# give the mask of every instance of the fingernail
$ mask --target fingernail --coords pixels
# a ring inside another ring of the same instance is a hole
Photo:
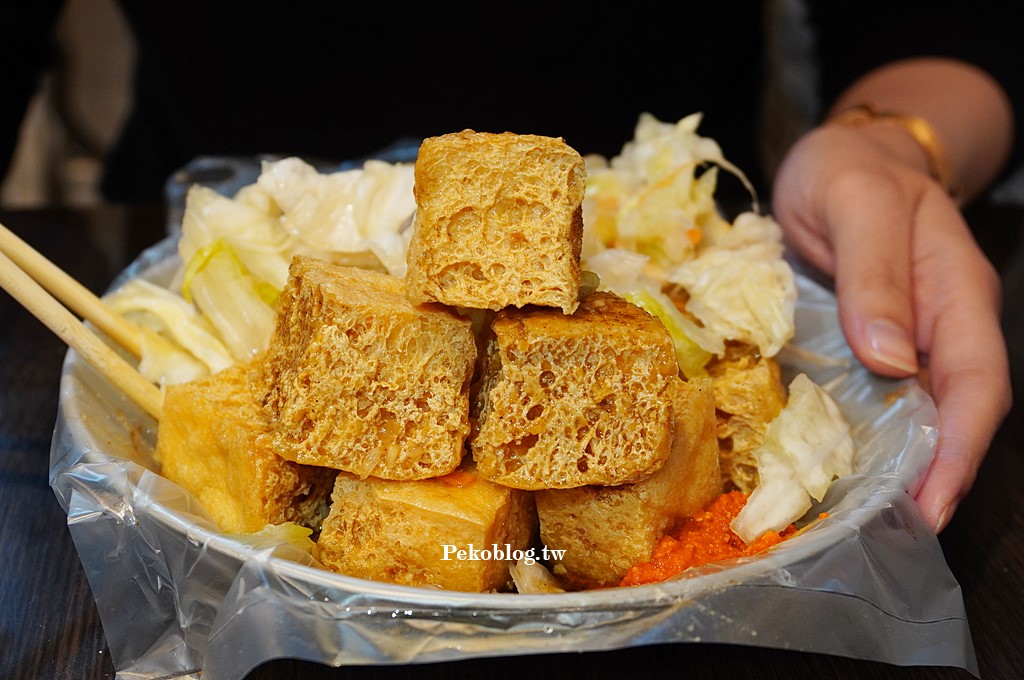
[[[914,346],[907,334],[901,327],[890,321],[883,319],[878,319],[867,324],[866,331],[872,354],[878,361],[898,370],[908,373],[915,373],[918,369],[916,351]]]
[[[940,506],[935,514],[936,519],[935,524],[935,530],[937,533],[942,531],[946,527],[948,522],[952,517],[957,507],[958,503],[954,501],[941,507]]]

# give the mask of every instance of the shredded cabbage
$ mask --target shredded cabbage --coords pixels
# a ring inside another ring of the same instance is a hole
[[[696,134],[703,114],[692,114],[673,124],[662,122],[646,112],[639,117],[634,139],[624,145],[620,154],[609,161],[599,156],[587,156],[587,192],[584,202],[584,256],[593,256],[605,247],[623,247],[649,256],[656,266],[667,267],[693,257],[706,232],[716,232],[728,227],[728,223],[718,212],[714,197],[717,181],[717,167],[724,168],[740,178],[756,201],[754,189],[740,170],[727,161],[716,141]],[[698,169],[709,163],[714,165],[698,175]]]
[[[719,338],[700,327],[678,309],[669,296],[662,291],[657,279],[647,273],[648,257],[623,248],[607,249],[587,260],[587,270],[599,276],[599,289],[612,292],[642,308],[660,320],[672,336],[678,367],[687,378],[706,374],[705,366],[713,355],[724,353],[724,345]]]
[[[178,245],[178,252],[182,262],[189,263],[202,250],[217,242],[222,242],[232,249],[253,277],[281,290],[286,284],[291,256],[296,247],[294,241],[275,216],[256,207],[253,193],[248,193],[249,202],[223,196],[208,187],[193,185],[187,193],[181,235]],[[264,207],[274,210],[268,202]]]
[[[757,213],[756,197],[745,176],[725,159],[716,141],[697,135],[701,114],[690,115],[671,125],[645,113],[640,116],[633,140],[625,144],[621,153],[610,160],[589,155],[587,191],[584,201],[584,260],[594,271],[606,252],[628,251],[644,257],[644,275],[653,279],[653,284],[642,286],[660,303],[665,302],[656,294],[668,283],[682,286],[688,294],[686,313],[699,321],[695,323],[681,313],[673,314],[677,323],[682,316],[687,337],[705,351],[720,355],[725,342],[730,340],[755,345],[765,356],[774,356],[793,337],[796,293],[794,273],[782,257],[782,231],[772,218]],[[741,214],[731,223],[722,217],[714,200],[719,167],[734,173],[749,187],[756,209]],[[607,287],[625,296],[637,287],[632,283]],[[622,264],[614,261],[603,265],[617,270]],[[696,171],[707,163],[712,165],[702,174]],[[615,280],[623,278],[612,270]]]
[[[187,193],[178,250],[182,265],[171,280],[176,292],[140,282],[126,287],[111,299],[118,308],[153,328],[158,335],[143,342],[140,369],[153,383],[170,384],[200,377],[252,356],[267,346],[274,326],[278,297],[287,283],[290,263],[295,255],[304,254],[340,264],[386,270],[403,278],[414,209],[412,165],[369,161],[362,168],[325,175],[298,158],[287,158],[264,163],[258,181],[240,189],[234,197],[223,196],[207,186],[193,185]]]
[[[772,218],[746,213],[736,218],[736,234],[722,237],[724,245],[712,246],[702,251],[698,257],[678,265],[667,277],[668,281],[682,285],[690,295],[686,310],[699,319],[703,326],[724,340],[735,340],[757,346],[762,354],[769,357],[775,356],[795,333],[795,306],[797,294],[794,273],[782,256],[782,242],[771,236],[766,240],[757,240],[757,234],[774,234]]]
[[[186,354],[173,353],[164,343],[143,341],[143,365],[152,368],[161,366],[162,375],[146,374],[154,383],[167,384],[179,382],[182,376],[193,374],[196,369],[195,361],[202,363],[210,374],[234,364],[234,360],[227,348],[205,318],[179,295],[143,279],[133,279],[106,296],[105,300],[112,310],[122,315],[139,327],[166,339]],[[186,362],[185,366],[175,366],[174,357]]]
[[[409,228],[415,208],[413,189],[413,165],[406,163],[393,164],[375,160],[368,160],[362,168],[325,174],[298,158],[293,157],[271,162],[264,162],[257,183],[281,210],[280,222],[286,231],[314,252],[329,253],[375,252],[386,265],[404,263],[406,243],[394,236]]]
[[[266,524],[263,529],[252,533],[235,533],[232,537],[241,542],[259,549],[273,549],[278,556],[301,562],[307,562],[310,557],[317,558],[317,547],[315,542],[312,538],[312,529],[287,520],[279,524]]]
[[[251,276],[234,249],[221,239],[196,253],[192,261],[186,264],[182,292],[185,300],[194,304],[210,322],[236,361],[245,361],[268,347],[276,319],[275,303],[279,291],[275,288],[269,288]]]
[[[854,445],[849,426],[830,394],[801,372],[790,382],[788,402],[776,418],[768,424],[763,444],[754,451],[760,482],[751,494],[745,506],[731,524],[732,530],[745,542],[749,544],[768,531],[780,531],[805,514],[814,500],[821,501],[835,478],[853,474]]]

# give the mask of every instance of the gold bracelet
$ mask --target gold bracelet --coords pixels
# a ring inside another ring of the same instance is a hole
[[[929,174],[952,198],[959,199],[960,190],[955,180],[945,148],[931,124],[923,118],[890,110],[882,110],[870,103],[864,103],[842,110],[830,118],[825,122],[845,125],[858,126],[876,122],[895,124],[908,133],[925,155]]]

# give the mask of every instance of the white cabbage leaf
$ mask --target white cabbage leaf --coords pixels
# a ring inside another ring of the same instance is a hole
[[[706,247],[714,246],[735,250],[750,246],[762,246],[765,259],[781,258],[783,254],[783,233],[781,227],[772,217],[749,211],[745,211],[736,216],[731,224],[727,224],[726,228],[713,233],[705,233],[705,238],[702,244]]]
[[[141,357],[137,368],[138,372],[151,382],[161,386],[188,382],[210,375],[210,368],[181,347],[163,336],[154,332],[143,332],[140,339]]]
[[[216,241],[195,254],[190,262],[186,263],[182,292],[185,300],[194,304],[209,322],[236,361],[245,361],[267,348],[276,322],[276,300],[280,291],[274,287],[262,286],[260,280],[251,276],[235,250],[224,241]]]
[[[189,263],[199,252],[217,242],[223,242],[229,246],[253,277],[266,283],[280,291],[286,285],[291,257],[296,248],[294,240],[281,224],[270,202],[256,200],[257,193],[243,189],[246,199],[224,197],[208,187],[193,185],[187,193],[181,233],[177,251],[183,263]]]
[[[753,188],[741,171],[726,160],[716,141],[696,134],[703,115],[694,113],[675,123],[665,123],[646,112],[639,117],[633,140],[625,144],[620,154],[609,160],[593,155],[587,157],[587,192],[584,201],[584,256],[592,255],[607,247],[623,247],[650,256],[655,266],[668,267],[693,257],[706,234],[728,229],[729,224],[718,212],[715,196],[719,166],[735,174],[755,197]],[[702,174],[698,169],[712,163]]]
[[[290,157],[275,161],[264,161],[257,183],[281,210],[280,222],[284,229],[314,254],[375,252],[393,274],[393,267],[404,268],[406,241],[394,237],[410,228],[412,216],[415,210],[413,165],[408,163],[389,163],[377,160],[367,160],[361,168],[324,174],[298,157]]]
[[[655,293],[641,288],[626,294],[625,299],[640,307],[660,320],[672,338],[678,367],[686,379],[707,374],[706,365],[716,352],[703,348],[696,338],[702,338],[703,334],[700,328],[678,310],[674,303],[663,293]]]
[[[628,291],[643,287],[659,288],[658,282],[646,273],[649,257],[625,248],[613,248],[601,252],[581,261],[581,268],[596,273],[600,280],[600,289],[612,292],[624,296]]]
[[[109,294],[104,299],[111,309],[143,330],[141,370],[152,382],[163,385],[181,382],[219,371],[234,363],[233,357],[206,320],[195,307],[173,292],[143,279],[133,279]],[[165,338],[168,342],[161,342],[156,338]]]
[[[688,293],[687,311],[697,318],[705,328],[723,340],[734,340],[757,346],[763,355],[773,357],[791,340],[795,332],[795,307],[797,295],[795,276],[790,266],[781,256],[781,243],[775,240],[743,240],[747,236],[771,222],[771,218],[744,212],[736,221],[738,235],[733,237],[739,247],[712,246],[705,249],[695,258],[679,265],[667,275],[667,281],[683,286]]]
[[[554,575],[542,564],[535,560],[521,559],[510,566],[510,574],[516,587],[516,591],[520,594],[537,594],[564,593],[565,589]]]
[[[763,444],[754,452],[760,480],[744,507],[731,524],[733,531],[748,545],[768,531],[780,531],[805,514],[814,500],[821,501],[834,479],[852,474],[855,449],[849,424],[828,392],[800,372],[790,384],[788,401],[777,417],[768,424]]]
[[[755,196],[756,192],[742,171],[726,159],[719,145],[714,139],[701,136],[696,133],[703,118],[702,113],[695,113],[685,117],[674,123],[660,121],[650,113],[642,113],[639,117],[633,139],[625,144],[621,153],[611,160],[612,167],[635,178],[636,182],[655,184],[674,174],[680,166],[695,165],[704,162],[711,162],[730,171],[743,181],[751,195]]]
[[[317,546],[312,537],[312,529],[290,521],[279,524],[266,524],[263,529],[250,533],[235,533],[231,535],[233,539],[262,551],[268,551],[277,557],[294,561],[303,564],[313,564],[318,554]]]
[[[689,377],[706,374],[705,366],[713,355],[724,353],[724,346],[720,339],[699,326],[679,310],[669,296],[662,291],[657,279],[647,273],[648,257],[624,248],[616,248],[603,251],[585,261],[586,269],[599,277],[599,290],[612,292],[640,307],[660,320],[666,328],[673,340],[677,362],[684,376]]]

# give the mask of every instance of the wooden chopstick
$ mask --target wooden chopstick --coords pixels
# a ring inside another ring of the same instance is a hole
[[[4,253],[0,252],[0,286],[10,294],[30,312],[131,399],[159,422],[162,409],[162,395],[160,390],[127,362]]]
[[[142,357],[140,330],[123,317],[110,309],[102,300],[0,223],[0,251],[68,308],[92,323],[119,345],[137,357]]]

